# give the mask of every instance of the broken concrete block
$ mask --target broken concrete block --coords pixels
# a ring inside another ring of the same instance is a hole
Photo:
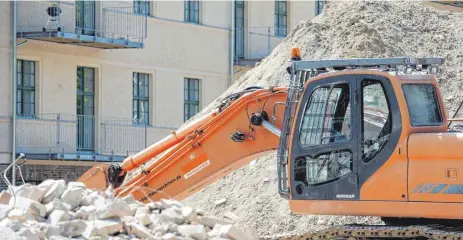
[[[28,239],[29,240],[41,240],[46,239],[46,234],[38,228],[23,227],[17,232],[18,234],[19,235]]]
[[[40,188],[37,186],[26,183],[26,184],[19,186],[15,192],[15,195],[21,197],[27,198],[35,201],[39,203],[41,203],[46,192],[45,193],[45,189]]]
[[[133,216],[132,213],[131,209],[123,202],[113,202],[99,209],[97,209],[96,214],[99,219],[105,219],[114,217]]]
[[[2,239],[13,240],[25,240],[26,238],[19,235],[19,234],[8,228],[3,226],[0,226],[0,231]]]
[[[226,212],[223,214],[224,218],[226,218],[234,222],[237,220],[238,220],[238,216],[232,212]]]
[[[144,214],[140,214],[135,216],[138,220],[139,223],[145,226],[150,225],[152,222],[149,214],[148,214],[142,213]]]
[[[160,202],[165,209],[172,207],[176,207],[181,208],[183,206],[179,201],[168,199],[161,199]]]
[[[220,235],[220,227],[223,225],[217,224],[216,224],[212,230],[208,232],[207,231],[208,238],[210,238],[219,237]]]
[[[31,211],[25,211],[22,209],[12,209],[8,214],[8,218],[12,221],[24,222],[28,220],[29,219],[33,219],[34,217],[34,216]]]
[[[162,235],[162,240],[175,240],[177,239],[175,234],[171,233],[167,233],[167,234]]]
[[[87,195],[85,195],[82,200],[81,205],[82,206],[88,206],[93,205],[98,208],[103,206],[107,203],[106,202],[105,198],[96,191],[95,191]]]
[[[169,208],[165,210],[160,214],[160,219],[165,222],[173,222],[180,225],[181,224],[184,222],[185,218],[180,214],[173,208]]]
[[[227,200],[224,198],[222,199],[220,199],[214,202],[215,206],[217,206],[225,204]]]
[[[64,202],[57,198],[50,202],[45,205],[47,215],[49,215],[52,211],[57,210],[70,211],[72,208],[72,206]]]
[[[136,212],[139,207],[143,206],[143,204],[135,202],[136,203],[132,203],[128,205],[130,211],[130,215],[133,216],[134,216]]]
[[[148,206],[143,206],[139,207],[136,211],[135,216],[137,216],[143,214],[150,214],[151,212]]]
[[[81,188],[86,189],[86,187],[84,183],[75,181],[72,181],[67,184],[67,188],[73,188],[77,187]]]
[[[182,206],[182,214],[188,221],[193,222],[198,222],[198,216],[194,209],[188,206],[184,206],[183,208]]]
[[[49,188],[47,192],[46,192],[42,201],[43,204],[46,204],[52,201],[52,200],[56,198],[60,198],[66,189],[66,182],[62,179],[58,180],[56,180]]]
[[[124,224],[124,227],[128,234],[132,234],[139,238],[144,239],[154,239],[155,237],[150,231],[148,228],[140,224],[132,223],[127,223],[129,224]]]
[[[220,235],[231,238],[231,239],[236,240],[248,240],[248,239],[244,233],[233,225],[224,225],[220,227]]]
[[[84,237],[87,239],[90,239],[95,236],[106,236],[115,234],[123,230],[123,226],[122,222],[118,219],[111,219],[109,220],[95,220],[87,221],[87,227],[82,235]]]
[[[0,221],[0,227],[7,227],[13,230],[14,231],[18,231],[24,225],[21,222],[12,220],[8,218],[4,218],[4,219]]]
[[[77,237],[81,235],[85,230],[87,226],[86,222],[82,220],[72,220],[70,221],[60,222],[56,225],[60,228],[60,234],[67,237]]]
[[[59,209],[55,209],[57,210],[53,210],[48,217],[47,222],[48,224],[55,225],[59,222],[65,221],[69,221],[70,220],[70,216],[67,212]]]
[[[72,209],[73,209],[79,206],[81,203],[83,199],[85,191],[85,189],[78,187],[74,187],[72,188],[67,188],[61,196],[61,200],[66,203],[70,205],[71,205]]]
[[[78,211],[77,209],[75,217],[78,218],[86,220],[90,218],[90,216],[94,215],[96,212],[97,208],[95,206],[91,205],[89,206],[82,206]]]
[[[205,227],[202,225],[182,225],[178,226],[178,231],[181,235],[186,236],[190,236],[198,240],[205,240],[207,239],[207,235]]]
[[[217,224],[224,225],[229,225],[233,224],[233,222],[229,220],[221,219],[217,217],[213,216],[202,216],[197,218],[199,218],[199,223],[212,228]]]
[[[36,201],[27,198],[21,197],[13,197],[10,199],[9,206],[12,207],[22,210],[24,214],[30,214],[42,217],[46,217],[46,210],[45,206]]]
[[[4,190],[0,193],[0,204],[8,204],[10,199],[11,199],[12,195],[8,192]]]
[[[46,230],[46,236],[50,239],[52,238],[50,237],[57,236],[61,236],[61,234],[60,227],[56,226],[49,225]]]

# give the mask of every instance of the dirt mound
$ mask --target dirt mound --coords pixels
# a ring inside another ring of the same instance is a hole
[[[440,11],[417,2],[379,1],[342,1],[338,2],[328,2],[323,13],[310,21],[299,23],[281,44],[255,68],[247,72],[225,92],[194,118],[199,117],[213,110],[225,96],[251,86],[265,86],[286,85],[289,79],[285,69],[288,65],[290,49],[299,46],[304,59],[366,58],[375,57],[444,57],[446,61],[439,79],[441,90],[445,98],[445,103],[451,116],[462,99],[463,95],[456,95],[462,89],[461,78],[463,67],[460,57],[463,50],[462,40],[463,34],[462,28],[463,14]],[[221,180],[207,187],[202,191],[184,200],[186,204],[203,208],[219,216],[228,211],[232,211],[239,216],[238,224],[244,225],[249,224],[256,228],[261,235],[310,232],[332,225],[352,222],[365,223],[379,223],[380,219],[371,217],[302,216],[295,216],[290,213],[287,201],[278,196],[276,178],[276,159],[274,155],[258,159],[255,163],[238,170]],[[226,203],[219,206],[210,203],[220,199],[226,199]]]

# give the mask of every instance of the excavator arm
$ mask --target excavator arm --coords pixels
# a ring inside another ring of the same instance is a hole
[[[209,114],[193,122],[140,152],[127,158],[119,165],[107,165],[103,164],[93,167],[78,179],[90,188],[104,189],[108,187],[113,187],[117,196],[123,197],[131,193],[137,201],[144,202],[156,201],[162,198],[174,198],[180,200],[198,191],[227,174],[241,167],[260,156],[266,155],[277,150],[279,143],[279,131],[282,127],[283,118],[287,96],[287,87],[265,89],[253,87],[227,97],[221,104],[216,112]],[[130,179],[125,179],[127,173],[136,169],[149,161],[153,162]]]

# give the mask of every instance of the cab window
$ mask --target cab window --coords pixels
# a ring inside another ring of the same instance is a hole
[[[410,117],[410,121],[412,126],[436,126],[442,125],[443,121],[435,88],[432,84],[403,84],[402,87],[406,100]]]
[[[338,142],[347,141],[351,139],[350,97],[350,91],[349,84],[345,83],[339,83],[341,84],[321,86],[313,91],[305,108],[302,121],[299,137],[299,141],[302,146],[305,147],[316,145],[320,145]]]

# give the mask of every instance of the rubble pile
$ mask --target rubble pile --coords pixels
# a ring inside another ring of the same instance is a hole
[[[147,204],[136,201],[131,195],[122,198],[114,197],[114,193],[110,191],[99,191],[87,189],[83,183],[77,182],[71,182],[67,183],[63,180],[47,180],[38,185],[25,184],[13,188],[14,195],[9,191],[0,192],[0,227],[1,239],[16,240],[29,240],[100,239],[122,240],[128,239],[171,240],[258,240],[256,232],[250,227],[239,229],[233,224],[237,217],[233,213],[229,213],[229,218],[220,218],[210,215],[199,209],[194,209],[175,200],[165,199]]]

